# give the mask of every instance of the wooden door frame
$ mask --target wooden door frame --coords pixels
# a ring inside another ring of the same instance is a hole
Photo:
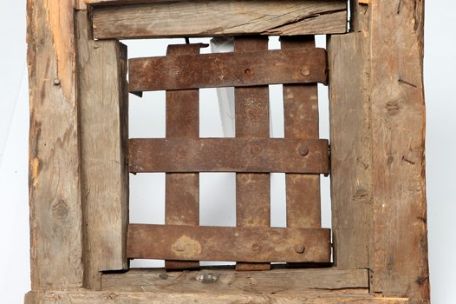
[[[128,215],[128,181],[124,153],[127,133],[121,118],[126,116],[125,75],[125,49],[117,40],[95,41],[91,39],[84,0],[28,0],[28,55],[30,94],[30,202],[32,291],[26,295],[26,304],[77,303],[185,303],[193,299],[201,303],[237,303],[241,302],[270,303],[276,301],[285,303],[429,303],[425,177],[425,109],[423,89],[423,38],[424,0],[376,0],[351,2],[351,28],[349,33],[328,35],[330,82],[333,237],[336,265],[324,270],[301,270],[293,274],[305,289],[308,283],[302,282],[302,274],[331,287],[324,291],[313,288],[296,294],[214,293],[109,290],[103,289],[101,270],[120,270],[126,268],[125,247],[125,232]],[[366,293],[344,292],[357,284],[352,281],[344,286],[329,284],[326,277],[365,270],[367,283],[362,288]],[[90,113],[98,109],[101,119],[112,122],[111,140],[103,143],[105,158],[111,162],[101,162],[102,170],[95,169],[91,156],[102,148],[95,142],[107,134]],[[107,74],[112,75],[111,82],[117,86],[109,98],[99,96],[96,92],[111,89],[90,85],[92,81]],[[116,182],[109,185],[103,184],[96,174],[110,174]],[[115,196],[105,198],[96,189],[110,186]],[[107,250],[96,250],[100,241]],[[105,200],[107,205],[99,206],[94,203]],[[112,214],[120,215],[111,223]],[[100,67],[100,58],[105,58],[104,65]]]

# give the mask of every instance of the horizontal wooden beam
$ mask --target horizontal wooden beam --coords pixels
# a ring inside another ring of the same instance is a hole
[[[315,48],[311,49],[280,51],[261,51],[237,53],[227,53],[205,54],[141,58],[131,59],[129,65],[129,90],[133,92],[159,90],[167,90],[248,86],[273,84],[314,83],[320,82],[325,83],[327,79],[326,56],[326,50]]]
[[[233,0],[217,1],[211,0],[190,1],[122,0],[89,0],[92,18],[94,38],[99,39],[159,38],[178,37],[205,37],[227,35],[233,36],[258,34],[263,35],[300,35],[345,33],[347,29],[347,0],[285,0],[263,1],[247,1]]]
[[[76,290],[74,291],[63,291],[31,292],[26,295],[25,304],[103,304],[107,303],[112,304],[161,304],[165,303],[172,304],[186,304],[190,303],[197,304],[233,304],[244,303],[267,304],[275,303],[286,304],[404,304],[409,303],[408,298],[390,298],[378,297],[367,295],[358,295],[348,294],[344,295],[327,291],[315,292],[311,292],[299,295],[291,295],[273,294],[266,296],[253,293],[247,294],[208,294],[156,292],[128,292],[106,291],[97,292],[86,290]]]
[[[237,272],[220,265],[220,267],[208,267],[200,271],[168,272],[164,269],[133,269],[125,273],[107,273],[102,276],[102,282],[103,290],[120,291],[168,292],[173,293],[189,292],[211,294],[233,293],[244,294],[252,293],[265,295],[276,294],[300,294],[315,290],[325,290],[344,293],[368,294],[368,271],[364,269],[343,270],[332,268],[295,269],[289,268],[273,269],[269,271],[245,271]]]
[[[265,262],[315,262],[319,263],[330,262],[330,229],[309,229],[287,228],[253,227],[218,227],[198,226],[130,224],[128,228],[127,245],[127,254],[128,258],[149,259],[218,261]]]
[[[328,140],[265,139],[221,138],[189,139],[185,138],[169,139],[129,139],[129,160],[130,172],[134,173],[147,172],[173,172],[177,173],[194,172],[240,172],[263,173],[275,172],[292,173],[329,174]]]

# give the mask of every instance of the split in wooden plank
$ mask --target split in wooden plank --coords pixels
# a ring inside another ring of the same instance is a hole
[[[127,269],[128,265],[126,257],[126,234],[128,219],[128,163],[126,158],[128,150],[128,96],[126,75],[127,63],[127,50],[125,46],[116,41],[94,41],[87,36],[87,14],[81,11],[76,14],[77,20],[78,70],[79,102],[81,153],[81,164],[82,186],[85,226],[85,286],[96,289],[101,288],[100,271]]]
[[[30,184],[29,192],[30,196],[31,282],[33,290],[79,288],[83,287],[83,221],[81,196],[80,155],[78,120],[78,105],[76,75],[75,23],[73,1],[52,1],[36,0],[28,1],[27,34],[30,98]]]
[[[292,50],[284,51],[278,50],[248,51],[237,53],[223,53],[140,58],[131,59],[129,66],[129,91],[134,92],[160,90],[190,89],[204,88],[252,86],[257,85],[299,83],[315,83],[320,82],[325,83],[327,78],[326,57],[326,50],[315,48],[314,49]]]
[[[236,225],[239,227],[253,227],[262,226],[266,227],[270,226],[270,174],[266,173],[236,173]],[[269,138],[270,133],[269,126],[269,90],[268,86],[256,86],[254,87],[237,87],[234,89],[235,99],[235,133],[236,137],[245,139],[252,138]],[[255,36],[257,37],[237,37],[234,41],[234,56],[240,56],[248,52],[254,52],[260,56],[264,56],[267,54],[268,46],[268,37]],[[236,270],[240,271],[253,270],[270,270],[270,263],[243,263],[239,261],[236,265]],[[249,67],[243,66],[245,76],[257,75],[256,64]],[[262,51],[261,55],[257,51]],[[251,158],[256,158],[253,154]],[[276,151],[278,154],[282,151]]]
[[[198,173],[166,173],[165,216],[165,223],[177,225],[199,225],[199,177]],[[199,90],[190,90],[166,91],[166,134],[167,138],[199,138]],[[169,45],[167,52],[168,56],[175,56],[187,54],[199,54],[202,44],[188,45]],[[165,263],[165,269],[185,269],[198,268],[200,263],[193,261],[187,262],[166,260]]]
[[[364,269],[342,270],[331,268],[298,269],[284,268],[276,268],[280,265],[273,265],[273,270],[261,272],[253,271],[246,271],[238,272],[220,267],[208,267],[201,271],[167,272],[163,269],[139,269],[131,270],[125,273],[112,273],[104,274],[102,278],[103,290],[137,292],[201,293],[210,294],[254,294],[258,295],[289,294],[302,294],[314,290],[326,290],[335,292],[355,294],[368,294],[368,271]]]
[[[285,138],[302,139],[319,139],[319,133],[318,90],[316,84],[299,84],[295,85],[283,85],[284,107]],[[321,227],[321,208],[320,185],[320,176],[316,175],[292,174],[286,174],[286,191],[287,227],[308,228],[317,228]],[[314,36],[300,36],[296,37],[281,37],[281,44],[282,50],[290,50],[295,49],[302,50],[315,48],[315,40]]]
[[[262,173],[278,172],[293,173],[324,174],[329,173],[328,140],[262,139],[227,138],[219,139],[214,138],[196,139],[178,138],[180,139],[130,139],[129,148],[129,158],[130,172],[134,173],[147,172],[173,172],[177,173],[200,172],[229,172]]]
[[[308,262],[325,263],[330,262],[330,229],[271,228],[267,227],[218,227],[198,226],[130,224],[128,230],[127,252],[128,258],[139,259],[161,259],[182,260],[261,262]]]
[[[164,38],[177,37],[206,37],[219,36],[262,35],[268,36],[275,35],[285,36],[298,35],[307,35],[343,33],[347,32],[347,2],[343,0],[296,0],[252,1],[229,0],[221,1],[143,1],[90,1],[94,36],[97,39]]]
[[[349,294],[345,295],[328,291],[312,292],[296,295],[281,295],[280,293],[271,295],[241,294],[215,294],[193,293],[146,292],[119,292],[115,291],[97,292],[92,292],[85,290],[79,290],[75,291],[63,291],[31,292],[26,295],[25,304],[102,304],[106,303],[115,304],[161,304],[165,303],[174,304],[186,304],[190,303],[197,304],[233,304],[244,303],[267,304],[273,303],[288,304],[393,304],[405,304],[409,303],[408,298],[391,298],[377,297],[369,295],[353,295]]]

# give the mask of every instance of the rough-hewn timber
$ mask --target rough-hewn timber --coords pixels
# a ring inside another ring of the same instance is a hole
[[[252,1],[229,0],[221,1],[139,1],[135,4],[130,1],[103,1],[105,5],[95,5],[96,1],[92,1],[92,17],[94,37],[98,39],[150,38],[165,37],[187,37],[198,36],[205,37],[225,35],[233,36],[258,34],[263,35],[293,35],[345,33],[347,28],[347,2],[342,0],[296,0]]]
[[[100,271],[124,269],[128,266],[125,253],[126,239],[126,231],[128,219],[128,167],[126,158],[128,149],[128,104],[126,76],[127,52],[126,47],[117,41],[94,41],[88,37],[87,24],[87,15],[84,11],[76,13],[77,25],[78,71],[81,154],[82,198],[85,222],[84,228],[85,238],[85,286],[97,289],[101,288]]]
[[[83,286],[83,253],[82,210],[80,188],[80,174],[77,89],[76,82],[76,60],[73,6],[72,1],[58,1],[28,0],[28,31],[27,35],[30,96],[30,186],[31,266],[32,289],[36,290],[52,288],[76,288]]]
[[[247,271],[237,272],[230,269],[223,269],[212,267],[200,271],[167,272],[163,269],[141,269],[131,270],[126,273],[107,274],[102,277],[103,290],[137,292],[141,291],[150,292],[200,293],[217,294],[234,294],[238,293],[243,294],[254,293],[260,295],[282,294],[295,295],[305,293],[311,290],[326,290],[335,292],[355,294],[368,294],[368,271],[364,269],[354,270],[340,270],[332,268],[308,269],[296,269],[286,268],[260,272],[254,271]]]

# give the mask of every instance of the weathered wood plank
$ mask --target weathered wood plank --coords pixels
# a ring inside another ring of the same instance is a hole
[[[103,275],[103,290],[137,292],[155,292],[221,294],[255,294],[260,295],[283,294],[300,294],[315,290],[325,290],[343,293],[360,294],[368,294],[368,270],[340,270],[332,268],[298,269],[274,269],[265,272],[249,271],[235,272],[230,269],[210,268],[199,271],[185,272],[167,272],[163,269],[149,269],[131,270],[126,273],[117,273]]]
[[[128,163],[126,159],[128,147],[128,95],[126,78],[127,60],[127,50],[125,46],[116,41],[94,41],[88,37],[87,13],[79,11],[76,16],[77,22],[78,71],[81,155],[82,196],[85,222],[85,286],[96,289],[101,287],[101,275],[100,271],[125,269],[128,265],[126,258],[126,231],[128,220]]]
[[[166,173],[166,180],[165,211],[165,223],[177,225],[193,225],[197,226],[199,223],[199,173]],[[199,90],[194,90],[166,91],[166,134],[167,138],[199,138]],[[168,56],[175,56],[187,54],[199,54],[201,45],[169,45],[167,52]],[[193,262],[165,261],[165,269],[186,269],[199,267],[199,262]]]
[[[369,25],[370,12],[362,8],[358,11],[359,7],[355,5],[354,9],[353,32],[343,35],[332,35],[328,41],[329,81],[331,152],[331,189],[334,260],[337,267],[345,269],[360,268],[369,268],[369,251],[372,234],[372,148],[371,119],[369,93],[370,73],[369,58],[370,54]]]
[[[318,93],[316,84],[308,84],[306,85],[284,85],[283,89],[284,101],[284,106],[285,138],[304,139],[319,139],[319,131]],[[287,219],[287,227],[313,228],[317,228],[321,227],[321,209],[320,186],[320,176],[316,175],[290,174],[286,174],[286,197]],[[311,49],[315,48],[315,40],[314,36],[296,37],[281,37],[281,46],[283,50],[296,49]]]
[[[51,291],[43,293],[33,292],[29,293],[26,298],[26,304],[102,304],[106,303],[115,304],[161,304],[165,303],[174,304],[185,304],[189,303],[200,304],[233,304],[244,303],[267,304],[273,303],[288,304],[404,304],[408,303],[408,299],[404,298],[391,298],[375,297],[367,295],[343,295],[326,291],[322,292],[310,292],[303,295],[284,295],[278,294],[270,295],[240,294],[206,294],[184,293],[175,294],[164,292],[88,292],[83,290],[70,292],[60,291]]]
[[[37,290],[48,288],[80,288],[83,284],[83,265],[82,250],[83,246],[82,223],[82,210],[80,188],[80,172],[77,97],[77,90],[75,78],[76,64],[73,5],[72,1],[49,1],[37,0],[28,2],[27,33],[30,100],[30,208],[32,289]]]
[[[233,36],[242,35],[292,35],[346,33],[347,24],[347,2],[340,0],[329,0],[325,1],[313,0],[251,1],[230,0],[224,1],[209,1],[141,1],[137,4],[123,1],[104,1],[104,5],[93,5],[98,3],[92,0],[92,17],[94,37],[98,39],[158,38],[175,37],[205,37],[225,35]]]
[[[326,263],[330,261],[330,229],[271,228],[267,227],[218,227],[198,226],[130,224],[128,230],[128,237],[127,254],[129,258],[148,259],[160,259],[218,261],[265,262],[319,262]]]
[[[129,139],[129,164],[131,173],[148,172],[172,172],[176,173],[195,172],[236,172],[259,173],[282,172],[318,174],[325,174],[329,172],[328,140],[263,139],[231,138],[218,139],[214,138],[194,139],[181,138],[177,139]]]
[[[236,173],[236,226],[243,227],[270,226],[270,174]],[[234,90],[235,98],[235,134],[237,138],[269,138],[269,90],[268,86],[257,86],[245,88],[236,87]],[[268,50],[268,37],[237,37],[234,41],[234,49],[235,55],[243,54],[247,52]],[[258,264],[237,262],[236,266],[236,270],[242,271],[249,270],[266,270],[270,269],[270,263]],[[245,72],[254,70],[251,68],[244,68]],[[264,58],[257,58],[261,60]]]
[[[332,133],[333,203],[335,218],[335,232],[336,263],[342,267],[367,266],[371,269],[371,291],[388,296],[409,296],[412,303],[429,303],[429,288],[427,258],[424,142],[425,116],[422,75],[423,45],[423,1],[402,2],[399,7],[396,1],[388,0],[360,6],[354,4],[353,23],[354,33],[331,37],[329,55],[331,72],[333,125]],[[342,72],[351,74],[350,82],[340,79]],[[352,124],[345,124],[349,116]],[[385,46],[385,40],[391,41]]]
[[[162,90],[188,89],[260,85],[290,83],[307,83],[326,82],[326,51],[322,49],[309,49],[284,51],[278,50],[271,51],[263,50],[259,52],[248,48],[246,52],[236,53],[221,53],[194,55],[187,55],[160,57],[139,58],[131,59],[129,67],[129,88],[131,92]]]
[[[407,296],[411,298],[412,303],[426,303],[429,299],[429,278],[427,258],[427,235],[425,173],[425,107],[423,85],[423,43],[424,1],[403,1],[398,8],[397,1],[373,1],[370,6],[372,11],[371,32],[371,71],[372,134],[374,147],[372,156],[373,214],[374,228],[371,265],[373,272],[372,291],[395,296]],[[387,38],[392,42],[385,45]]]

